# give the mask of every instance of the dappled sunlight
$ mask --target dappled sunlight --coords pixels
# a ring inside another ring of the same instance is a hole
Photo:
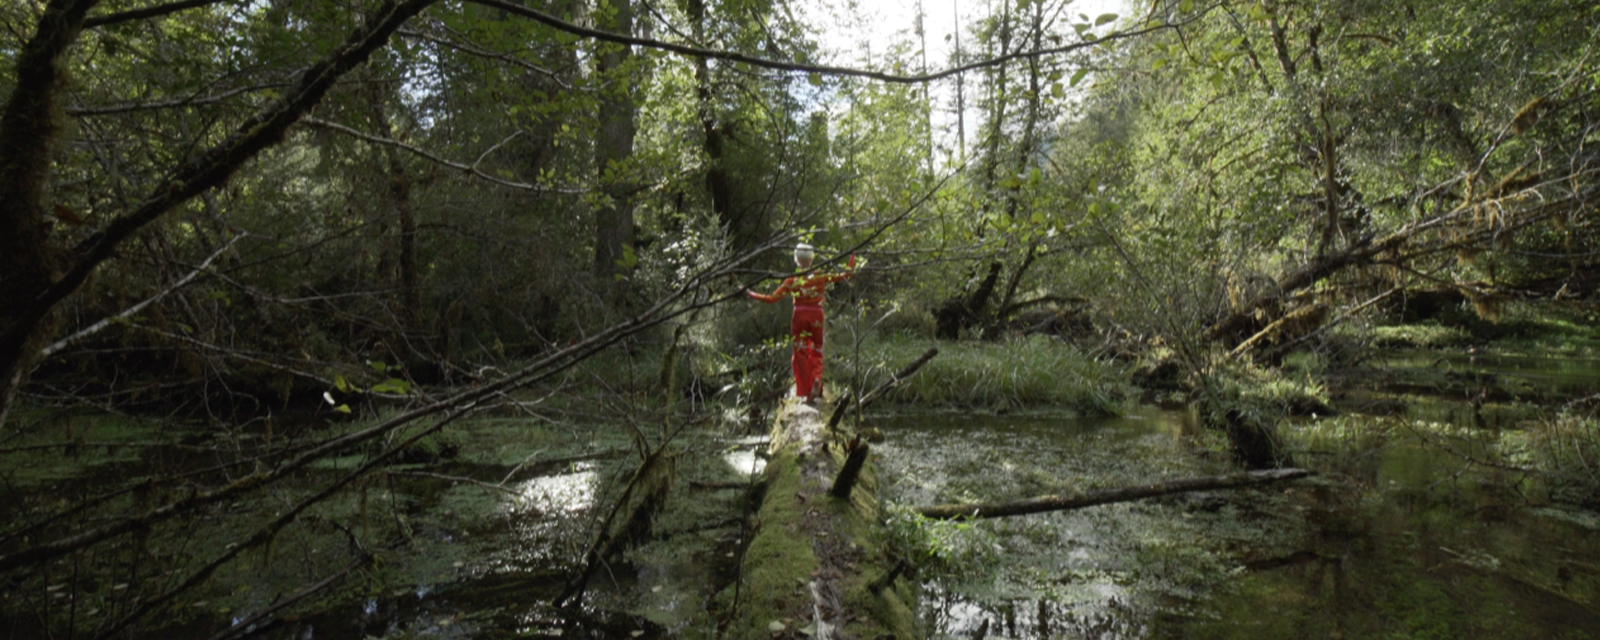
[[[766,460],[760,457],[754,449],[739,449],[726,453],[723,457],[729,467],[736,472],[745,476],[752,476],[759,475],[765,470]]]
[[[759,452],[765,449],[770,440],[765,436],[750,436],[736,439],[730,443],[731,447],[723,456],[728,466],[736,473],[744,477],[758,476],[764,472],[767,463],[765,458],[761,456]]]
[[[515,496],[505,502],[505,512],[516,514],[547,514],[583,512],[593,506],[599,478],[596,465],[590,461],[575,464],[572,472],[533,478],[514,485]]]

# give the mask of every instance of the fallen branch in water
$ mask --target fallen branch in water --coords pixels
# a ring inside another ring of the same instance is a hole
[[[1043,496],[1006,502],[942,505],[915,509],[924,517],[935,519],[984,518],[1004,517],[1054,511],[1070,510],[1099,505],[1195,491],[1235,488],[1267,484],[1311,476],[1313,472],[1306,469],[1275,469],[1216,476],[1182,479],[1076,494]]]
[[[917,358],[877,387],[864,395],[856,403],[863,409],[868,405],[884,396],[888,392],[910,377],[930,360],[938,354],[938,348],[930,348]],[[827,431],[834,431],[847,413],[853,400],[852,396],[846,395],[836,408],[827,425]]]

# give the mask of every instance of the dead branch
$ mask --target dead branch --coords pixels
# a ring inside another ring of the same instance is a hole
[[[162,291],[138,303],[119,313],[101,320],[59,340],[41,349],[39,354],[41,358],[48,357],[60,351],[76,341],[103,330],[117,322],[131,317],[171,293],[188,285],[204,273],[216,259],[228,251],[246,235],[241,234],[236,236],[225,245],[206,258],[192,271]]]
[[[589,193],[590,189],[551,187],[544,187],[532,184],[501,179],[481,171],[476,164],[468,165],[448,160],[418,147],[396,140],[365,133],[340,124],[314,117],[309,117],[302,120],[303,124],[332,130],[371,143],[399,148],[442,166],[459,171],[490,183],[505,187],[542,193],[556,193],[570,195],[578,195]]]
[[[985,518],[1004,517],[1054,511],[1073,510],[1098,505],[1137,500],[1151,497],[1197,491],[1236,488],[1274,483],[1313,475],[1313,471],[1295,468],[1257,471],[1225,475],[1183,479],[1075,494],[1042,496],[1014,501],[974,504],[953,504],[916,508],[917,512],[925,517],[935,519]]]
[[[302,600],[331,585],[350,573],[372,562],[372,556],[368,553],[362,553],[342,569],[318,582],[274,603],[261,611],[240,620],[226,629],[212,636],[207,640],[225,640],[243,635],[249,635],[250,628],[277,612]]]
[[[841,499],[848,500],[868,457],[870,447],[867,442],[858,442],[855,447],[851,449],[829,492],[834,497]]]

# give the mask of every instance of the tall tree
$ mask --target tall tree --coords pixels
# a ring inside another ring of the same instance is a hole
[[[630,45],[601,44],[596,70],[603,83],[599,109],[599,126],[595,157],[601,187],[605,197],[595,215],[596,226],[594,260],[595,272],[603,278],[628,269],[632,261],[635,220],[633,199],[637,186],[631,176],[634,172],[628,163],[634,152],[637,111],[633,91],[635,74],[629,65],[633,57]],[[597,9],[598,24],[612,32],[632,35],[634,22],[634,10],[631,0],[608,0]]]

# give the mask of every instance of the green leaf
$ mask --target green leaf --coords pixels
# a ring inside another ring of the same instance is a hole
[[[808,81],[811,85],[820,87],[824,83],[821,75],[817,73],[812,73],[808,75]]]
[[[1068,85],[1075,88],[1091,70],[1087,68],[1083,68],[1075,72],[1071,77]]]
[[[1170,62],[1169,58],[1157,58],[1152,61],[1152,70],[1158,70],[1166,66]]]
[[[1194,8],[1194,4],[1192,0],[1182,0],[1179,4],[1179,10],[1182,12],[1191,12]]]
[[[345,414],[350,414],[351,410],[349,406],[345,404],[341,404],[333,408],[334,411]]]
[[[370,392],[377,393],[391,393],[401,395],[405,395],[409,393],[411,389],[411,382],[397,378],[390,378],[382,382],[373,386]]]
[[[378,372],[383,373],[388,371],[389,367],[384,361],[367,361],[368,366]]]
[[[342,393],[349,393],[350,386],[347,380],[341,375],[336,375],[334,382],[336,388]]]
[[[638,259],[636,252],[631,244],[624,244],[622,247],[622,255],[615,261],[618,268],[624,271],[632,270],[636,266]]]
[[[1065,87],[1060,82],[1052,84],[1051,89],[1053,96],[1059,99],[1065,97]]]
[[[1114,13],[1106,13],[1097,17],[1094,22],[1095,26],[1100,26],[1115,21],[1118,17],[1118,15]]]

